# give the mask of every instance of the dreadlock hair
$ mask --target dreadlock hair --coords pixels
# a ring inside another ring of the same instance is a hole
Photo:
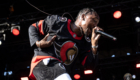
[[[76,18],[77,19],[83,14],[87,15],[88,14],[92,14],[97,12],[93,9],[91,8],[82,8],[84,9],[80,10]]]

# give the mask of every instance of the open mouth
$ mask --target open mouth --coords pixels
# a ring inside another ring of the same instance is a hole
[[[90,34],[88,32],[88,28],[85,33],[85,40],[88,42],[92,41],[90,39]]]

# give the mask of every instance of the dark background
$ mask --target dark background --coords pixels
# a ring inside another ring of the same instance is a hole
[[[136,23],[135,21],[135,17],[140,15],[140,0],[29,0],[30,3],[49,14],[54,14],[63,15],[63,13],[68,12],[72,15],[75,20],[75,16],[76,17],[79,10],[86,7],[94,8],[97,12],[99,14],[100,18],[99,26],[104,29],[105,32],[117,37],[117,41],[114,41],[110,39],[105,37],[101,37],[99,41],[99,46],[98,50],[99,60],[97,67],[93,70],[94,74],[90,75],[83,76],[82,75],[81,80],[85,80],[84,78],[88,76],[92,76],[93,80],[98,77],[102,80],[123,80],[123,77],[125,73],[129,73],[137,75],[136,76],[136,80],[140,80],[140,70],[136,68],[136,62],[137,64],[140,60],[140,36],[139,38],[140,32],[140,23]],[[0,45],[0,62],[1,60],[0,69],[0,76],[1,80],[20,80],[20,77],[23,77],[28,76],[30,67],[29,69],[27,66],[30,66],[30,62],[33,55],[33,50],[30,48],[28,36],[28,27],[33,23],[41,19],[42,19],[46,18],[47,14],[42,13],[31,6],[24,0],[4,0],[0,2],[0,36],[2,37],[3,34],[6,34],[6,40],[4,40],[0,38],[2,41],[2,45]],[[2,25],[2,24],[7,22],[9,24],[15,24],[19,26],[20,26],[20,33],[18,36],[14,36],[11,32],[11,27],[13,26]],[[119,10],[123,13],[120,19],[115,19],[113,16],[113,12],[117,10]],[[73,69],[73,74],[78,73],[83,74],[83,70],[77,67]],[[4,76],[4,71],[12,71],[12,75],[8,75]],[[69,14],[65,14],[64,16],[69,18],[72,19]],[[111,57],[114,53],[115,57],[113,58]],[[13,7],[14,11],[10,11]],[[130,53],[129,57],[126,53]],[[3,30],[5,31],[1,33],[2,29]]]

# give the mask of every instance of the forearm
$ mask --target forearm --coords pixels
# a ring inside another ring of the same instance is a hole
[[[39,41],[36,41],[36,46],[39,48],[44,48],[49,46],[51,44],[48,43],[47,45],[47,41],[46,43],[43,39]]]
[[[52,40],[47,41],[47,39],[49,35],[49,32],[44,38],[39,41],[36,41],[36,46],[40,48],[44,48],[49,47],[52,45],[54,40],[55,40],[56,36],[55,34],[51,39]]]
[[[95,56],[97,52],[97,48],[93,48],[91,47],[92,52]]]
[[[35,43],[38,48],[44,48],[49,46],[50,44],[49,43],[47,44],[48,43],[42,40],[39,41],[35,41],[37,42]]]
[[[97,53],[98,46],[98,42],[97,40],[94,44],[92,41],[91,45],[91,49],[93,54],[96,55]]]

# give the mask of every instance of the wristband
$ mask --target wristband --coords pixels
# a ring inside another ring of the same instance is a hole
[[[98,48],[98,44],[97,46],[90,46],[93,48]]]

